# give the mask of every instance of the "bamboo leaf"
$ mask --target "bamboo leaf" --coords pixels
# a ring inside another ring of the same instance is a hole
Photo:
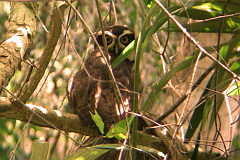
[[[120,145],[121,144],[100,144],[102,145],[98,145],[84,148],[79,149],[78,151],[71,155],[64,158],[64,160],[92,160],[96,159],[105,153],[106,153],[111,150],[116,150],[120,151],[122,149],[126,151],[128,151],[132,150],[132,147]],[[145,146],[138,145],[136,149],[133,150],[135,150],[142,153],[151,155],[153,158],[153,154],[156,159],[161,159],[166,157],[164,153],[155,149]]]
[[[131,53],[132,53],[136,46],[136,41],[138,40],[135,40],[131,42],[123,51],[114,61],[112,64],[112,69],[114,69],[116,67],[123,61],[128,57],[129,57]]]
[[[151,0],[144,0],[145,5],[149,8],[152,8],[154,4],[155,3]]]
[[[131,117],[127,118],[127,122],[125,119],[119,122],[112,127],[106,135],[109,138],[114,138],[114,137],[118,139],[125,139],[127,138],[126,134],[127,136],[127,132],[135,116],[129,116]]]
[[[181,71],[186,68],[189,67],[194,64],[198,56],[199,55],[195,53],[199,52],[197,50],[196,52],[189,56],[185,58],[182,62],[178,64],[174,67],[168,72],[164,74],[161,78],[156,84],[152,90],[148,95],[148,96],[142,106],[142,110],[145,111],[152,105],[155,98],[159,93],[162,89],[172,77],[174,75],[180,71]],[[205,49],[210,52],[211,51],[213,51],[214,50],[210,47],[206,47]],[[203,56],[199,59],[201,59],[205,57],[205,55],[201,55]]]
[[[97,127],[98,127],[100,132],[102,133],[100,134],[104,134],[104,121],[103,123],[101,116],[97,113],[96,109],[94,114],[93,114],[89,111],[90,114]]]
[[[194,111],[191,117],[190,121],[185,137],[186,139],[190,140],[196,131],[196,130],[201,122],[200,132],[204,127],[210,112],[213,115],[209,116],[211,117],[208,128],[210,131],[215,121],[215,115],[213,114],[217,114],[213,111],[213,97],[212,97],[214,93],[210,93],[209,90],[213,90],[215,89],[219,92],[223,92],[230,84],[231,83],[232,75],[220,67],[218,67],[217,81],[215,81],[216,75],[212,75],[212,76],[209,80],[205,90],[204,90],[202,95],[200,96],[202,97],[206,97],[206,101],[199,100],[197,104],[199,104],[199,105]],[[232,54],[237,45],[238,47],[239,45],[239,36],[238,36],[227,43],[222,45],[220,49],[219,56],[219,61],[226,63],[228,63],[228,62],[233,55]],[[224,99],[221,93],[216,95],[217,101],[215,105],[217,113],[220,109],[222,105]],[[230,67],[231,70],[237,74],[240,67],[238,62],[234,60],[234,62]]]
[[[97,158],[103,154],[107,152],[112,149],[114,149],[118,147],[120,147],[120,145],[116,144],[109,144],[105,145],[100,145],[83,148],[78,150],[78,151],[71,155],[64,158],[64,160],[93,160]]]
[[[202,117],[207,117],[208,115],[206,111],[207,109],[208,111],[212,103],[211,99],[205,100],[207,99],[200,99],[196,105],[197,107],[194,111],[191,117],[187,130],[185,136],[186,142],[187,144],[189,139],[190,140],[196,131],[196,130],[201,122],[203,123],[204,125],[204,122],[202,122],[205,119]],[[202,94],[201,97],[208,97],[209,91],[208,89],[205,89]],[[209,81],[206,87],[206,88],[210,88],[211,83],[210,82],[212,81]],[[210,78],[213,79],[213,76]],[[205,113],[204,111],[205,109]]]
[[[231,83],[233,77],[232,74],[231,74],[222,68],[221,67],[217,67],[216,70],[217,70],[216,75],[216,80],[215,78],[212,82],[211,90],[215,90],[219,93],[221,93],[228,88]],[[232,40],[229,42],[221,46],[219,53],[219,61],[228,64],[229,61],[235,48],[238,46],[239,46],[239,37],[238,35],[235,39],[234,37],[234,41]],[[216,94],[215,97],[215,102],[214,107],[212,110],[212,112],[210,122],[208,128],[210,130],[212,129],[213,125],[216,120],[216,117],[221,108],[224,101],[224,97],[223,94]]]
[[[231,96],[235,96],[240,95],[240,83],[233,83],[235,84],[231,85],[227,92],[228,95]]]
[[[198,20],[203,20],[197,23],[192,23],[183,25],[188,31],[195,32],[214,33],[218,33],[220,28],[215,26],[217,25],[216,24],[222,25],[221,28],[222,26],[221,32],[224,33],[240,33],[239,26],[240,28],[240,19],[238,15],[239,13],[239,9],[238,5],[240,5],[240,1],[229,1],[226,10],[224,10],[225,6],[225,3],[218,1],[204,1],[206,2],[199,1],[195,1],[195,3],[193,3],[177,14],[175,15],[179,16],[193,19]],[[170,31],[176,32],[180,32],[179,28],[173,26],[176,26],[172,24],[171,25]],[[221,20],[224,16],[224,21]],[[223,9],[225,15],[223,16]]]
[[[186,24],[182,26],[188,30],[186,31],[193,32],[210,33],[218,33],[219,31],[219,27],[216,27],[216,24],[222,24],[222,31],[220,32],[224,33],[239,34],[240,32],[239,27],[240,29],[240,19],[234,20],[236,18],[227,18],[226,20],[221,23],[221,19],[218,19],[210,21],[194,23]],[[182,31],[173,24],[171,24],[171,27],[163,30],[168,30],[172,32],[180,32]]]

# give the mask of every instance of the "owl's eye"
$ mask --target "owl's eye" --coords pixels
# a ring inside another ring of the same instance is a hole
[[[127,36],[123,36],[124,37],[121,37],[120,41],[122,41],[120,42],[124,44],[127,43],[129,39],[128,38]]]
[[[113,41],[113,38],[109,36],[106,36],[106,43],[109,44]]]

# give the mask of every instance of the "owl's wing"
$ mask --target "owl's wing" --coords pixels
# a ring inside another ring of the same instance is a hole
[[[68,96],[70,107],[74,113],[78,114],[81,119],[88,124],[94,124],[90,115],[89,111],[93,112],[96,110],[103,120],[105,124],[110,123],[114,120],[115,115],[115,111],[114,107],[115,103],[115,98],[113,90],[109,78],[108,69],[106,63],[98,50],[95,50],[86,61],[83,69],[75,73],[69,81],[67,91],[68,89]]]
[[[88,78],[86,78],[86,76],[83,71],[79,71],[75,73],[69,80],[67,88],[67,95],[69,102],[70,108],[73,112],[77,114],[79,107],[77,106],[83,106],[87,104],[87,99],[90,83]]]
[[[133,62],[127,60],[123,62],[117,67],[113,71],[114,77],[118,84],[123,102],[123,104],[119,101],[119,97],[115,96],[118,94],[116,94],[113,82],[110,77],[109,70],[105,61],[101,54],[98,50],[95,50],[89,57],[86,61],[83,69],[76,72],[73,76],[69,81],[68,88],[68,96],[70,107],[86,124],[95,125],[90,115],[89,111],[95,114],[95,109],[101,117],[107,129],[112,124],[117,122],[124,118],[126,112],[132,110],[132,99],[130,91],[134,90],[133,89],[133,74],[132,70]]]

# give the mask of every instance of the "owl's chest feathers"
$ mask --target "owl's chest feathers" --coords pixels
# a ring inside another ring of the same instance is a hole
[[[126,78],[130,79],[133,78],[133,74],[132,69],[134,62],[127,59],[122,62],[122,63],[112,70],[109,68],[114,61],[117,57],[118,56],[110,52],[109,53],[108,55],[105,54],[103,58],[103,55],[98,51],[96,51],[92,53],[88,59],[85,64],[86,72],[88,72],[88,74],[94,78],[102,80],[111,80],[110,76],[110,72],[112,72],[117,82],[121,82],[124,77],[124,79]],[[106,61],[109,61],[110,63],[109,67],[108,66]]]
[[[70,84],[69,85],[70,90],[69,91],[68,98],[72,100],[70,105],[77,114],[83,119],[88,119],[90,115],[89,111],[93,112],[96,109],[99,114],[102,118],[104,123],[111,123],[115,119],[117,122],[123,114],[124,116],[124,112],[131,110],[132,106],[132,100],[131,91],[133,91],[133,73],[132,69],[134,62],[127,60],[124,61],[114,69],[112,71],[120,91],[123,102],[123,105],[118,103],[117,102],[118,97],[116,97],[114,83],[110,77],[109,69],[105,61],[100,53],[95,51],[90,56],[86,61],[83,69],[79,71],[74,75]],[[116,57],[110,55],[110,61],[114,61]]]
[[[71,109],[75,112],[86,125],[95,126],[95,124],[93,121],[89,112],[95,113],[96,110],[101,117],[105,125],[105,128],[109,128],[112,124],[117,122],[127,116],[127,112],[132,109],[132,102],[133,98],[132,96],[134,76],[132,69],[134,62],[127,59],[125,60],[115,68],[111,70],[111,65],[117,57],[120,54],[118,53],[134,40],[134,32],[125,26],[116,25],[110,27],[106,29],[105,35],[105,39],[107,44],[108,49],[108,53],[103,51],[104,56],[96,46],[94,50],[89,56],[85,62],[84,67],[73,75],[68,84],[67,93],[68,98]],[[96,38],[101,47],[103,45],[103,41],[102,32],[96,32]],[[120,91],[120,95],[117,93],[116,95],[116,84]],[[113,81],[112,74],[114,77],[115,81]],[[121,100],[120,100],[119,96],[121,96]]]

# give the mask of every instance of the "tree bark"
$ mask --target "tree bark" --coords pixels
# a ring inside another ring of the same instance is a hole
[[[34,12],[32,7],[36,7],[35,3],[31,3],[27,2],[25,3],[21,2],[14,2],[12,3],[11,4],[11,10],[9,18],[9,26],[3,42],[1,43],[0,48],[0,93],[1,91],[1,86],[7,86],[10,80],[14,74],[16,69],[20,68],[21,62],[27,57],[26,53],[27,49],[31,46],[32,40],[36,30],[36,21]]]
[[[20,100],[24,103],[26,103],[29,99],[32,94],[36,88],[38,84],[42,78],[49,63],[56,46],[61,32],[62,27],[62,23],[64,11],[67,6],[68,5],[61,5],[63,6],[54,9],[51,18],[51,23],[50,30],[45,48],[43,53],[32,74],[30,77],[28,82],[24,84],[19,94],[18,95]]]
[[[97,127],[95,128],[91,128],[83,123],[76,114],[72,114],[58,111],[59,110],[54,110],[50,108],[46,108],[34,105],[29,104],[23,105],[15,103],[17,101],[14,101],[5,97],[0,97],[0,117],[3,117],[18,120],[25,122],[28,122],[37,126],[50,128],[55,129],[62,131],[69,132],[73,132],[90,136],[97,137],[101,136],[99,131]],[[156,136],[144,133],[145,132],[139,131],[137,133],[137,138],[138,144],[154,148],[165,153],[170,153],[171,155],[180,159],[187,159],[185,154],[182,154],[181,151],[186,151],[185,146],[179,140],[175,143],[174,147],[169,147],[173,140],[171,136],[171,131],[168,130],[163,132],[160,128]]]
[[[62,130],[62,131],[79,133],[81,134],[95,136],[100,136],[99,132],[97,128],[90,128],[80,121],[79,117],[77,115],[63,112],[56,110],[51,109],[29,104],[25,105],[21,105],[19,102],[17,106],[15,102],[15,101],[12,100],[5,97],[0,97],[0,117],[3,117],[22,121],[31,123],[37,126],[46,127],[54,129]]]

